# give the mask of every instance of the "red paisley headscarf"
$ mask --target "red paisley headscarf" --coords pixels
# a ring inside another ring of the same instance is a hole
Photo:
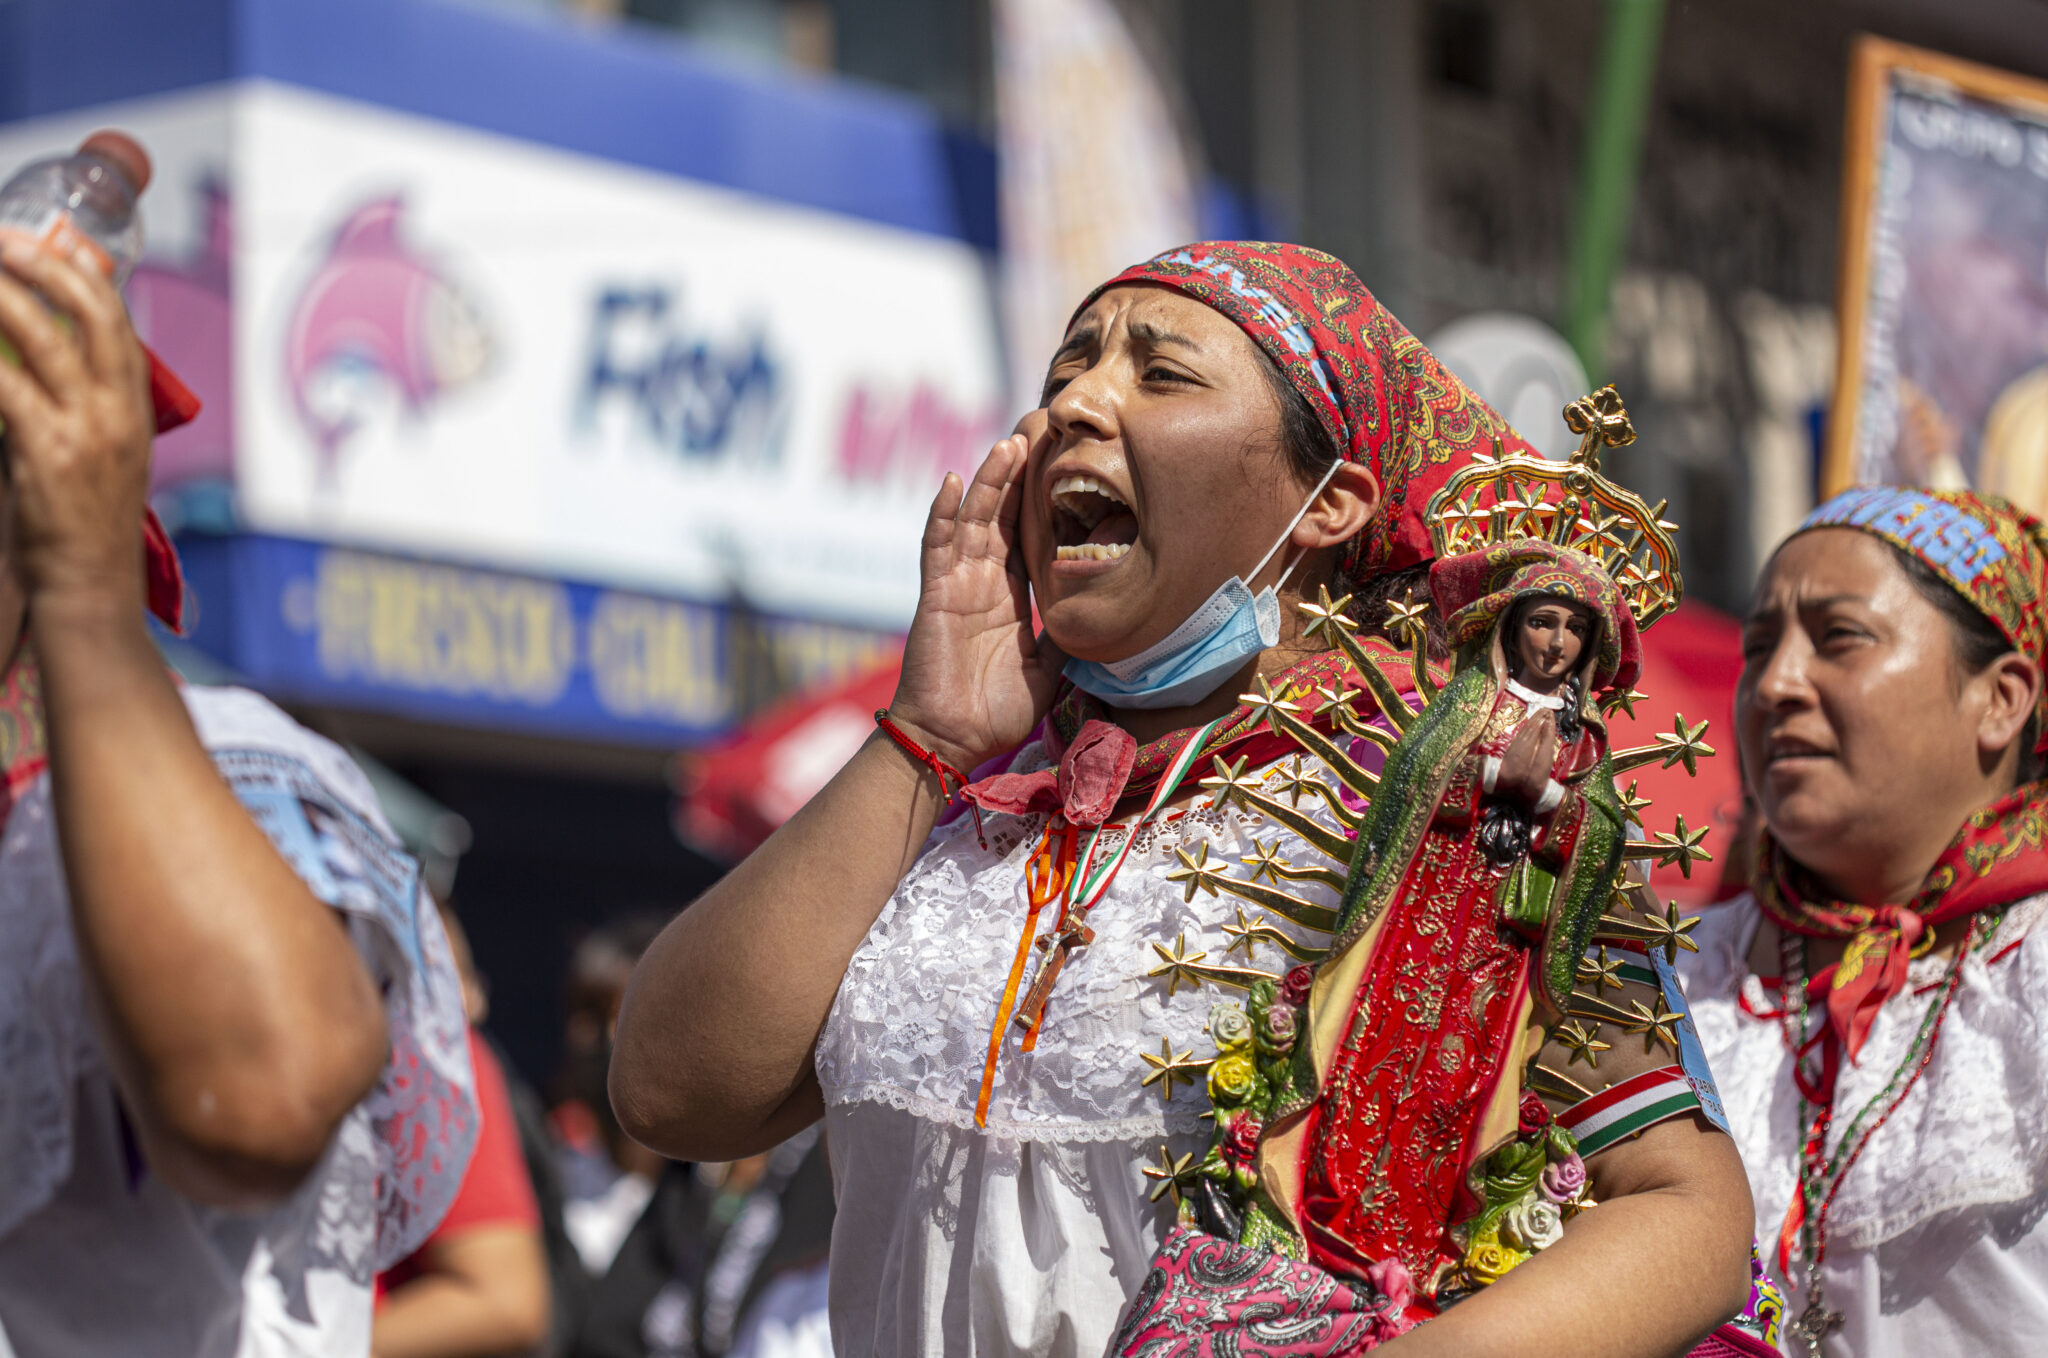
[[[1076,310],[1075,319],[1109,288],[1143,281],[1168,287],[1202,302],[1231,319],[1253,339],[1307,401],[1345,459],[1372,470],[1384,497],[1378,516],[1347,550],[1341,565],[1353,579],[1419,564],[1434,554],[1421,512],[1436,489],[1498,439],[1505,452],[1535,453],[1504,419],[1452,374],[1372,296],[1350,267],[1324,252],[1288,243],[1210,241],[1182,246],[1126,270],[1091,293]]]

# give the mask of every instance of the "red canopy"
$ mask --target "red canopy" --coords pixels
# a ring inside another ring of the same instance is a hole
[[[1722,874],[1740,815],[1740,787],[1731,721],[1741,663],[1739,623],[1727,615],[1700,603],[1686,603],[1643,634],[1643,672],[1635,687],[1650,696],[1636,703],[1633,718],[1618,712],[1609,723],[1612,748],[1619,750],[1654,744],[1658,734],[1674,732],[1674,720],[1682,715],[1690,727],[1709,721],[1704,739],[1717,753],[1697,763],[1697,777],[1688,777],[1682,763],[1666,769],[1653,762],[1617,779],[1624,793],[1633,780],[1639,795],[1652,801],[1641,813],[1650,836],[1673,829],[1676,818],[1682,815],[1688,828],[1710,827],[1703,845],[1714,860],[1692,864],[1689,879],[1675,866],[1652,869],[1652,881],[1661,894],[1691,906],[1733,895],[1740,887],[1724,888]]]
[[[741,734],[713,750],[683,755],[678,762],[678,833],[701,851],[734,861],[751,851],[830,779],[873,729],[873,714],[892,698],[900,669],[893,661],[829,691],[791,698],[761,712]],[[1634,718],[1618,714],[1610,725],[1614,749],[1653,744],[1657,733],[1672,731],[1675,716],[1712,722],[1706,738],[1720,753],[1698,763],[1698,777],[1688,778],[1682,765],[1667,770],[1651,764],[1621,778],[1654,803],[1643,814],[1650,831],[1670,830],[1680,814],[1689,828],[1711,826],[1705,845],[1716,861],[1694,865],[1689,880],[1675,866],[1653,870],[1659,891],[1689,905],[1716,898],[1725,852],[1740,806],[1729,719],[1740,663],[1738,626],[1731,618],[1703,605],[1688,602],[1645,634],[1641,690],[1652,696],[1637,703]]]
[[[893,659],[833,689],[790,697],[758,713],[741,733],[711,750],[684,753],[677,758],[677,832],[688,844],[712,856],[735,862],[753,850],[829,781],[874,729],[874,712],[888,705],[897,684],[900,664]]]

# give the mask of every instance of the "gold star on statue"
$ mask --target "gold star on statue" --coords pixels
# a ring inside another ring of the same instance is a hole
[[[1155,943],[1151,945],[1163,963],[1147,972],[1148,977],[1164,976],[1168,979],[1169,999],[1177,992],[1178,985],[1184,981],[1197,988],[1203,980],[1194,967],[1206,959],[1206,952],[1187,953],[1183,932],[1178,934],[1170,950],[1166,945]]]
[[[1678,1051],[1678,1026],[1682,1019],[1682,1014],[1669,1010],[1661,993],[1656,997],[1654,1010],[1639,1000],[1631,1001],[1630,1008],[1635,1020],[1626,1025],[1626,1031],[1644,1035],[1646,1055],[1661,1041],[1676,1055]]]
[[[1484,536],[1486,522],[1491,516],[1491,510],[1474,507],[1469,493],[1445,508],[1438,517],[1449,541],[1462,543],[1476,540]],[[1482,453],[1475,461],[1486,456]]]
[[[1522,499],[1522,493],[1525,487],[1511,479],[1504,479],[1501,483],[1501,490],[1505,493],[1497,493],[1493,507],[1495,514],[1513,516],[1524,514],[1540,503]]]
[[[1249,881],[1255,885],[1263,879],[1271,880],[1277,887],[1283,879],[1283,873],[1292,866],[1290,861],[1280,856],[1281,846],[1279,840],[1255,845],[1251,855],[1244,857],[1240,861],[1253,869]]]
[[[1298,706],[1281,695],[1276,695],[1266,677],[1262,675],[1256,679],[1255,692],[1239,695],[1239,700],[1251,709],[1250,716],[1253,721],[1265,720],[1271,725],[1274,714],[1293,714],[1299,711]]]
[[[1229,806],[1233,801],[1250,809],[1244,794],[1262,790],[1262,776],[1256,775],[1246,776],[1247,756],[1240,757],[1234,764],[1227,763],[1219,756],[1211,760],[1216,774],[1202,780],[1201,787],[1212,791],[1216,805],[1220,808]]]
[[[1610,949],[1603,947],[1599,949],[1597,962],[1591,958],[1582,959],[1578,969],[1578,980],[1593,983],[1596,993],[1600,988],[1609,987],[1619,989],[1624,984],[1618,974],[1623,961],[1611,955]]]
[[[1359,695],[1359,690],[1349,688],[1319,687],[1314,691],[1324,698],[1324,702],[1315,708],[1316,716],[1329,716],[1334,721],[1343,718],[1357,719],[1357,713],[1351,704]]]
[[[1303,640],[1312,640],[1334,627],[1347,632],[1356,630],[1356,624],[1345,611],[1352,601],[1353,596],[1349,594],[1333,600],[1326,586],[1319,586],[1318,599],[1315,603],[1304,602],[1298,605],[1299,611],[1310,620],[1302,630]],[[1334,644],[1336,638],[1332,634],[1328,639]]]
[[[1678,949],[1694,952],[1698,951],[1697,944],[1689,935],[1698,922],[1698,917],[1680,918],[1675,903],[1667,906],[1666,913],[1661,917],[1650,911],[1644,910],[1636,921],[1644,928],[1652,932],[1652,937],[1643,940],[1646,950],[1664,949],[1667,962],[1675,963]]]
[[[1689,880],[1691,863],[1695,861],[1711,861],[1711,854],[1701,846],[1710,827],[1689,828],[1681,814],[1676,817],[1675,832],[1658,832],[1654,842],[1658,848],[1664,850],[1656,859],[1657,866],[1678,866],[1682,874]]]
[[[1411,588],[1401,601],[1388,603],[1388,615],[1385,627],[1386,635],[1397,643],[1412,649],[1421,644],[1426,637],[1426,620],[1429,604],[1417,603]]]
[[[1301,759],[1297,754],[1291,761],[1288,767],[1279,773],[1273,791],[1274,795],[1288,797],[1291,806],[1299,807],[1301,797],[1312,790],[1315,784],[1314,777],[1304,771]]]
[[[1626,522],[1621,515],[1609,513],[1597,504],[1590,504],[1581,522],[1586,536],[1579,549],[1590,555],[1604,556],[1606,548],[1621,549],[1625,544],[1624,539],[1614,530]]]
[[[1226,878],[1221,866],[1208,865],[1207,860],[1209,845],[1207,841],[1202,841],[1192,856],[1184,847],[1176,846],[1174,852],[1181,866],[1167,872],[1167,881],[1185,881],[1184,902],[1191,903],[1199,889],[1214,897],[1218,894],[1215,882]]]
[[[1141,1171],[1144,1176],[1155,1181],[1148,1194],[1148,1200],[1156,1203],[1170,1192],[1177,1207],[1182,1202],[1184,1190],[1195,1178],[1195,1161],[1192,1153],[1184,1153],[1177,1158],[1173,1156],[1168,1146],[1161,1145],[1158,1153],[1159,1159],[1157,1166],[1144,1166]]]
[[[1616,691],[1603,700],[1601,705],[1606,714],[1611,715],[1618,711],[1632,719],[1635,715],[1634,708],[1636,702],[1645,699],[1648,695],[1637,689],[1631,688],[1625,691]]]
[[[1656,744],[1665,751],[1662,767],[1668,769],[1682,762],[1689,776],[1697,776],[1697,759],[1715,755],[1714,749],[1702,740],[1710,721],[1703,720],[1695,726],[1688,727],[1681,714],[1674,714],[1674,732],[1657,734]]]
[[[1599,1025],[1589,1026],[1577,1019],[1571,1019],[1555,1030],[1554,1039],[1570,1053],[1567,1066],[1583,1060],[1589,1067],[1597,1069],[1598,1052],[1611,1050],[1611,1044],[1599,1039]]]
[[[1644,828],[1641,812],[1652,804],[1650,799],[1640,797],[1637,792],[1638,782],[1632,781],[1627,790],[1619,800],[1626,819],[1634,823],[1640,828]]]
[[[1237,907],[1235,913],[1235,922],[1222,924],[1222,931],[1231,941],[1224,952],[1226,958],[1241,947],[1248,962],[1255,961],[1255,949],[1258,942],[1271,936],[1272,931],[1263,915],[1252,916],[1249,920],[1243,907]]]
[[[1199,1071],[1208,1063],[1194,1060],[1192,1049],[1175,1054],[1169,1040],[1161,1037],[1159,1055],[1140,1051],[1140,1057],[1153,1069],[1141,1079],[1141,1086],[1148,1088],[1155,1084],[1161,1085],[1164,1101],[1170,1103],[1176,1083],[1193,1084],[1197,1077],[1192,1071]]]

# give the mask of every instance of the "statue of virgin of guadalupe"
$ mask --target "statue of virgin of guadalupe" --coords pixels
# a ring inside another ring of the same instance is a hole
[[[1466,1183],[1467,1147],[1485,1148],[1515,1133],[1521,1096],[1520,1057],[1534,1030],[1562,1012],[1593,928],[1612,896],[1621,865],[1625,818],[1614,784],[1597,694],[1630,685],[1639,669],[1636,623],[1611,575],[1576,550],[1527,540],[1444,559],[1431,572],[1431,587],[1458,650],[1455,674],[1389,757],[1364,826],[1331,949],[1318,967],[1307,1005],[1307,1040],[1269,1121],[1262,1157],[1265,1223],[1303,1241],[1309,1261],[1348,1275],[1395,1258],[1413,1279],[1432,1279],[1465,1257],[1452,1226],[1481,1209]]]
[[[1705,856],[1696,828],[1630,839],[1647,801],[1617,792],[1616,775],[1654,761],[1692,768],[1712,751],[1682,717],[1651,746],[1612,751],[1603,714],[1638,700],[1639,634],[1682,598],[1675,551],[1662,512],[1600,476],[1597,449],[1634,438],[1611,387],[1566,409],[1584,444],[1567,466],[1511,455],[1462,471],[1431,500],[1432,594],[1455,654],[1445,681],[1424,655],[1421,604],[1394,604],[1388,632],[1407,645],[1420,711],[1412,711],[1340,602],[1325,596],[1303,611],[1351,660],[1387,726],[1358,720],[1348,690],[1316,689],[1335,736],[1310,726],[1295,695],[1262,690],[1245,699],[1307,753],[1284,773],[1251,776],[1221,760],[1205,788],[1292,831],[1336,868],[1291,862],[1262,842],[1247,878],[1185,851],[1172,879],[1237,897],[1329,936],[1328,948],[1281,943],[1300,963],[1279,975],[1163,946],[1154,976],[1242,991],[1211,1011],[1216,1057],[1205,1063],[1216,1131],[1203,1158],[1162,1149],[1153,1195],[1174,1194],[1179,1218],[1128,1308],[1111,1352],[1119,1358],[1338,1358],[1367,1350],[1437,1315],[1563,1238],[1566,1222],[1592,1205],[1587,1160],[1665,1120],[1695,1117],[1727,1130],[1670,962],[1693,926],[1622,873],[1631,858],[1688,867]],[[1746,1308],[1696,1348],[1694,1356],[1773,1353],[1782,1300],[1759,1281]],[[1288,893],[1295,880],[1343,886],[1334,913]],[[1302,796],[1320,796],[1344,832],[1329,834],[1301,812]],[[1283,936],[1242,912],[1236,934],[1245,945]],[[1386,753],[1380,769],[1368,768],[1368,744]],[[1180,1057],[1147,1058],[1170,1074]]]

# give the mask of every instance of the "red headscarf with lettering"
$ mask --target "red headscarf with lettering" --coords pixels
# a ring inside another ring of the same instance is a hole
[[[1837,495],[1811,513],[1796,532],[1841,527],[1869,533],[1922,562],[1992,623],[2014,649],[2048,669],[2048,526],[2001,496],[1963,491],[1937,491],[1886,485],[1856,487]],[[2039,707],[2039,752],[2048,753],[2048,688],[2044,688]]]
[[[1342,567],[1355,579],[1418,564],[1434,555],[1422,512],[1431,496],[1450,476],[1499,442],[1505,452],[1534,452],[1506,421],[1451,373],[1377,301],[1348,266],[1320,250],[1283,243],[1210,241],[1181,246],[1128,269],[1092,292],[1074,314],[1077,319],[1106,289],[1133,283],[1154,283],[1193,297],[1227,316],[1251,337],[1307,401],[1345,459],[1370,468],[1382,489],[1381,511],[1346,551]]]

